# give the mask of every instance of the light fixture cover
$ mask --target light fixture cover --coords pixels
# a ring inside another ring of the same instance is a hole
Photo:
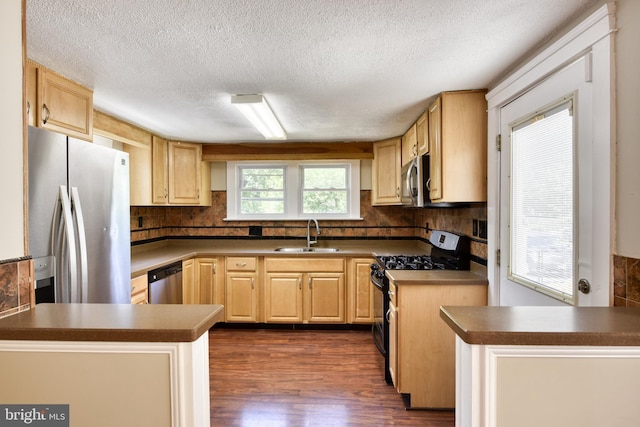
[[[262,95],[253,94],[251,95],[232,95],[231,101],[263,135],[266,139],[283,140],[287,138],[286,134],[275,115]]]

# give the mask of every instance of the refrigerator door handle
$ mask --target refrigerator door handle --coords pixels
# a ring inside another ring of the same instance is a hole
[[[80,293],[78,301],[73,301],[85,303],[88,302],[88,267],[87,244],[84,221],[80,199],[77,187],[71,187],[71,201],[72,209],[75,214],[75,225],[77,233],[77,239],[79,255],[79,285],[78,290]]]
[[[58,201],[55,207],[53,222],[52,251],[56,258],[55,299],[57,303],[62,303],[75,302],[76,298],[77,280],[77,261],[75,241],[75,236],[71,211],[71,205],[66,186],[62,185],[59,188]]]

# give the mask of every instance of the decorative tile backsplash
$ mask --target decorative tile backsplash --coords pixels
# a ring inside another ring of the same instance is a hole
[[[0,261],[0,317],[4,317],[18,312],[30,309],[35,303],[35,297],[32,286],[30,286],[32,266],[32,259],[20,259],[14,260]]]
[[[131,239],[133,243],[165,238],[190,236],[205,237],[274,238],[306,238],[307,221],[224,221],[226,214],[226,191],[212,191],[212,205],[208,207],[131,207]],[[475,259],[486,263],[487,256],[486,241],[473,236],[473,219],[486,220],[486,204],[468,208],[426,209],[407,208],[399,206],[371,206],[371,191],[361,191],[360,210],[362,221],[336,221],[324,220],[320,221],[323,239],[336,238],[428,238],[429,233],[424,226],[428,223],[430,229],[440,229],[469,236],[472,238],[471,252]]]
[[[640,259],[626,257],[614,255],[613,259],[614,267],[614,297],[613,306],[640,306]]]

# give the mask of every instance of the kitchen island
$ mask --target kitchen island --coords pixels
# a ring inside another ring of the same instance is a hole
[[[208,330],[224,317],[222,305],[40,304],[33,309],[0,320],[0,372],[3,386],[0,390],[0,403],[5,404],[69,404],[71,425],[88,425],[99,427],[136,425],[141,426],[208,426],[210,414],[209,387],[209,353]]]
[[[621,426],[637,425],[640,413],[636,398],[640,391],[640,308],[623,307],[473,307],[445,306],[440,309],[440,316],[456,334],[456,426],[582,426]]]

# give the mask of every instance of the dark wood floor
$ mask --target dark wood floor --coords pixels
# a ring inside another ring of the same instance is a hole
[[[452,411],[405,411],[401,397],[393,387],[387,385],[382,376],[382,358],[373,344],[369,331],[333,331],[237,329],[214,328],[210,333],[211,426],[271,427],[328,426],[415,426],[454,427],[454,415]]]

